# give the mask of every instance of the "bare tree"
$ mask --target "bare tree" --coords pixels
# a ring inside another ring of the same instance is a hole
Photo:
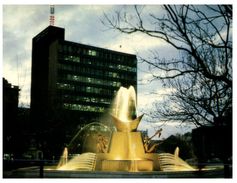
[[[215,82],[212,80],[206,78],[199,74],[190,74],[183,77],[177,78],[167,81],[174,89],[169,95],[168,99],[162,102],[162,104],[158,103],[154,103],[154,107],[155,111],[150,111],[150,117],[160,119],[164,121],[170,121],[191,122],[197,126],[212,125],[218,126],[221,125],[227,125],[231,122],[230,118],[232,105],[232,100],[231,91],[221,82]]]
[[[141,6],[134,6],[134,10],[132,14],[125,11],[118,11],[111,15],[105,14],[102,22],[108,27],[127,34],[134,34],[138,32],[164,41],[175,48],[180,51],[183,57],[170,60],[158,58],[157,50],[154,52],[153,59],[139,58],[149,65],[149,71],[152,75],[154,80],[160,80],[168,87],[174,88],[173,92],[169,95],[168,99],[163,102],[163,105],[156,105],[156,111],[152,111],[153,117],[159,117],[159,119],[164,121],[177,120],[183,122],[192,122],[198,126],[210,124],[215,125],[223,125],[228,124],[232,109],[232,5],[209,5],[205,6],[189,5],[163,5],[164,15],[158,15],[154,13],[143,14],[145,7]]]

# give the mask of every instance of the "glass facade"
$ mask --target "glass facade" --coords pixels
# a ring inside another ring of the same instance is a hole
[[[67,41],[59,41],[54,51],[56,54],[57,71],[56,86],[56,100],[62,104],[60,104],[63,109],[78,111],[82,111],[102,113],[107,109],[108,109],[114,97],[120,86],[128,87],[132,84],[136,89],[137,77],[137,63],[136,56],[95,47]]]

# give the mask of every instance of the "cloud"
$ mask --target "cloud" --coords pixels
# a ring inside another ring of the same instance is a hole
[[[4,5],[3,8],[3,67],[4,69],[3,74],[6,79],[10,82],[15,85],[22,85],[22,83],[19,83],[19,80],[22,80],[22,72],[25,72],[25,70],[32,70],[28,67],[24,67],[31,63],[31,43],[33,36],[45,27],[47,21],[44,21],[44,17],[49,15],[45,15],[47,6],[37,5]]]
[[[112,49],[119,51],[135,54],[148,51],[153,48],[156,47],[162,46],[163,44],[162,42],[155,38],[147,36],[147,35],[141,33],[137,33],[132,36],[131,35],[123,34],[119,36],[116,37],[118,38],[112,41],[114,42],[109,43],[108,46],[109,47]]]
[[[145,113],[145,114],[138,128],[140,130],[148,130],[149,137],[150,136],[152,136],[155,132],[157,130],[160,128],[164,129],[163,130],[161,138],[166,138],[177,133],[185,133],[190,131],[193,127],[192,125],[182,125],[178,122],[167,122],[165,123],[158,120],[160,119],[153,119],[153,121],[152,122],[150,117],[146,115],[146,113],[153,112],[154,112],[154,103],[162,103],[162,102],[166,97],[166,96],[172,92],[174,92],[174,89],[168,88],[164,88],[160,86],[157,83],[156,85],[152,84],[145,84],[147,85],[142,85],[138,87],[139,93],[138,91],[137,104],[137,109],[138,115]]]
[[[151,110],[154,106],[152,105],[155,103],[162,102],[168,94],[169,94],[174,91],[173,89],[158,87],[154,87],[154,89],[153,91],[150,87],[147,91],[145,90],[140,89],[140,92],[138,92],[138,97],[137,97],[138,102],[137,103],[138,111],[147,111]]]
[[[150,94],[148,93],[139,93],[137,99],[138,97],[137,106],[138,110],[142,110],[142,109],[151,107],[151,106],[154,101],[154,99],[158,99],[156,98]]]
[[[64,6],[56,6],[58,14],[56,14],[56,25],[59,26],[64,27],[66,30],[66,39],[70,41],[93,45],[103,47],[105,43],[111,40],[111,35],[114,33],[104,31],[105,27],[101,24],[101,20],[100,20],[103,15],[103,13],[107,11],[111,8],[113,8],[113,6],[105,5],[95,6],[97,5],[68,5]]]
[[[58,25],[66,28],[66,39],[71,41],[78,42],[97,46],[123,52],[137,54],[135,53],[142,51],[145,47],[148,51],[152,47],[157,46],[163,44],[158,39],[152,38],[143,34],[139,33],[132,35],[122,34],[117,31],[106,30],[108,29],[100,22],[103,18],[104,13],[112,12],[116,9],[120,9],[122,6],[117,5],[117,6],[102,5],[98,6],[94,5],[95,6],[84,6],[86,5],[79,6],[75,6],[70,5],[66,6],[58,6],[58,17],[56,14],[56,21]],[[59,16],[63,14],[65,16]]]

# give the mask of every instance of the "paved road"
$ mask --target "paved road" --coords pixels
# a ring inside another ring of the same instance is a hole
[[[160,171],[148,172],[104,172],[98,171],[86,172],[80,171],[82,172],[76,171],[64,171],[48,170],[44,170],[42,175],[42,171],[40,174],[40,168],[38,167],[30,167],[28,168],[21,168],[16,170],[10,171],[4,171],[3,173],[3,177],[6,178],[60,178],[225,178],[224,171],[223,169],[212,170],[204,171],[197,171],[175,172],[164,172]]]

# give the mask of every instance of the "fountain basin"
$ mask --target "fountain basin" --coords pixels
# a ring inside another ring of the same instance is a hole
[[[101,154],[97,154],[97,157],[95,171],[108,171],[113,172],[117,171],[124,172],[136,172],[140,171],[145,172],[155,171],[159,171],[160,169],[158,154],[153,153],[145,154],[139,159],[114,159],[113,155],[112,155],[109,153],[99,153]]]
[[[131,172],[144,171],[153,171],[153,161],[149,160],[103,160],[101,165],[102,165],[101,169],[103,170],[101,171],[127,171]]]

